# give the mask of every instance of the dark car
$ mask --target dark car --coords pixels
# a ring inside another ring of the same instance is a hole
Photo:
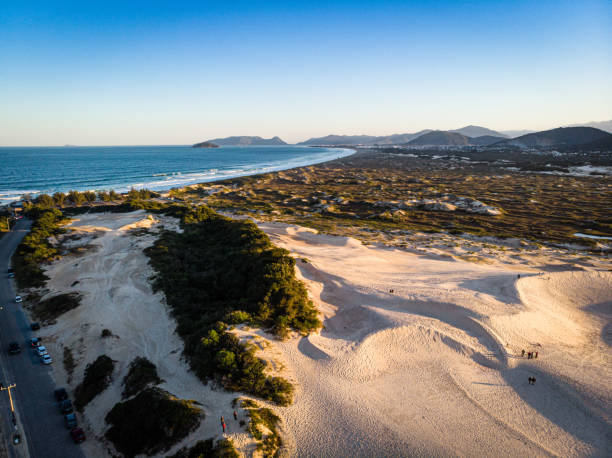
[[[65,388],[59,388],[54,391],[54,395],[57,402],[60,402],[65,400],[68,399],[68,394]]]
[[[40,324],[37,322],[32,322],[30,326],[31,330],[39,330],[40,328]]]
[[[20,353],[21,349],[19,344],[16,342],[10,342],[8,348],[9,354],[16,354]]]
[[[68,430],[73,429],[77,427],[77,418],[75,413],[72,413],[64,415],[65,423],[65,424]]]
[[[37,347],[41,345],[41,338],[39,337],[34,337],[29,340],[30,344],[31,347],[33,348]]]
[[[70,434],[74,442],[78,444],[86,440],[86,437],[84,431],[80,428],[77,427],[70,430]]]
[[[69,399],[65,399],[65,400],[60,401],[59,405],[60,411],[63,414],[73,413],[73,408],[72,403]]]

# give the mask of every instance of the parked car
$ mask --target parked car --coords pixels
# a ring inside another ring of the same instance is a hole
[[[40,324],[37,322],[32,322],[30,326],[31,330],[39,330],[40,328]]]
[[[16,304],[17,303],[21,303],[23,301],[21,296],[19,295],[17,295],[14,300]]]
[[[8,278],[15,278],[15,273],[13,272],[9,272],[8,274]]]
[[[64,415],[65,424],[68,430],[69,429],[70,430],[77,427],[78,424],[76,415],[75,413],[72,413]]]
[[[71,413],[73,412],[73,408],[72,403],[69,399],[66,399],[59,402],[59,408],[61,413],[66,414]]]
[[[8,348],[9,354],[16,354],[20,353],[21,349],[19,343],[17,342],[10,342]]]
[[[81,428],[77,427],[70,430],[70,434],[74,442],[78,444],[86,440],[86,437],[84,432]]]
[[[41,356],[41,362],[46,365],[51,364],[53,361],[50,355],[49,354],[45,354]]]
[[[35,347],[34,351],[39,357],[44,355],[47,354],[48,354],[48,352],[45,346],[40,345],[40,346]]]
[[[59,388],[54,391],[54,394],[56,401],[60,402],[64,400],[68,399],[68,394],[65,388]]]
[[[37,347],[41,345],[41,339],[38,337],[34,337],[29,340],[30,344],[31,347],[33,348]]]

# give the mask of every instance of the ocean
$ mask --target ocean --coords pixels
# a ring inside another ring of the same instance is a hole
[[[0,147],[0,204],[20,199],[25,194],[35,195],[43,193],[65,192],[69,190],[114,190],[122,193],[133,187],[137,189],[166,190],[191,184],[280,170],[323,162],[352,154],[352,150],[337,148],[281,146],[222,147],[213,149],[193,148],[189,146],[114,146],[110,147]]]

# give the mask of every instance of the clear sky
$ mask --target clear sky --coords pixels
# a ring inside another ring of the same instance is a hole
[[[454,129],[471,123],[495,129],[544,129],[575,123],[612,119],[612,1],[362,1],[162,1],[6,1],[0,2],[0,145],[38,145],[187,144],[215,137],[234,135],[279,136],[289,142],[330,134],[383,134],[414,132],[425,128]]]

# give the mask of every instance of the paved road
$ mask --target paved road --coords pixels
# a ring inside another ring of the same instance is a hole
[[[15,294],[11,282],[7,277],[7,271],[11,255],[29,229],[30,221],[20,220],[11,232],[0,238],[0,306],[4,306],[0,312],[0,380],[5,386],[15,383],[17,387],[12,391],[13,399],[21,428],[22,438],[25,433],[31,458],[84,458],[80,446],[73,443],[64,425],[62,417],[54,400],[53,392],[56,387],[50,375],[51,367],[43,365],[27,346],[27,342],[33,335],[29,328],[29,323],[20,305],[14,303]],[[7,391],[1,391],[0,396],[0,413],[3,431],[8,434],[13,430]],[[9,445],[10,456],[15,457],[25,456],[25,444]],[[22,352],[17,355],[7,355],[8,342],[17,341],[22,347]],[[51,355],[54,360],[53,364],[61,364],[61,355]]]

